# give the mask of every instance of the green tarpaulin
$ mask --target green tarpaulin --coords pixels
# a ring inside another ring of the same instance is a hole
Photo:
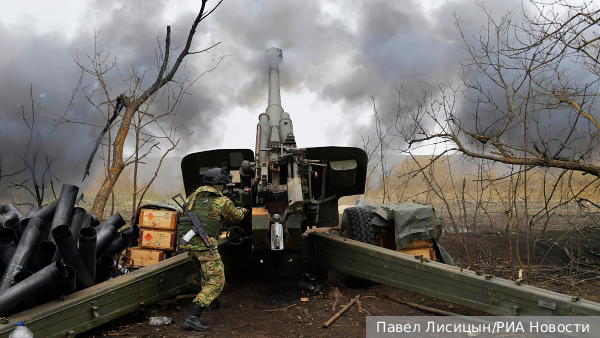
[[[452,264],[452,259],[442,247],[437,244],[442,233],[442,223],[441,214],[435,210],[432,206],[426,205],[408,203],[404,204],[396,203],[389,203],[385,204],[369,204],[367,205],[374,214],[372,224],[380,226],[390,226],[392,221],[395,228],[395,242],[397,249],[402,249],[409,245],[409,243],[419,240],[435,239],[438,248],[444,262],[448,264]]]

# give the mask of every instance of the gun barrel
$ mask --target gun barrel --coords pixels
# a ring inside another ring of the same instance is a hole
[[[273,47],[265,51],[265,57],[269,67],[269,83],[268,106],[266,112],[270,119],[271,126],[279,126],[279,123],[283,109],[281,105],[280,85],[279,78],[279,65],[282,61],[282,50],[275,47]]]
[[[293,133],[293,126],[289,114],[285,113],[281,105],[281,99],[279,75],[279,66],[282,61],[282,49],[273,47],[265,51],[265,59],[269,67],[269,80],[268,105],[265,113],[259,115],[259,121],[257,129],[256,148],[258,164],[264,169],[257,169],[257,175],[262,175],[264,184],[267,185],[268,177],[268,164],[269,160],[278,157],[277,152],[272,149],[284,144],[295,147],[295,139]]]

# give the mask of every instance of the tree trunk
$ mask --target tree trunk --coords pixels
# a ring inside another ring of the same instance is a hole
[[[118,179],[124,168],[123,155],[124,144],[131,122],[134,113],[141,104],[142,103],[139,99],[132,102],[127,108],[113,144],[113,159],[111,167],[108,174],[105,178],[95,199],[93,206],[91,210],[91,214],[95,214],[101,221],[104,217],[104,209],[112,188]]]
[[[219,43],[201,51],[195,52],[189,51],[198,24],[209,15],[221,4],[223,0],[219,1],[212,10],[205,14],[204,12],[207,0],[202,0],[201,7],[199,12],[189,32],[185,46],[174,63],[171,69],[167,73],[167,67],[170,60],[171,44],[170,38],[171,32],[170,26],[167,26],[163,58],[156,80],[149,88],[136,97],[128,98],[132,101],[125,104],[126,110],[120,123],[119,129],[113,143],[112,160],[108,174],[95,198],[91,213],[102,219],[106,203],[114,185],[125,167],[123,159],[123,154],[124,144],[131,125],[134,114],[144,102],[153,96],[158,90],[171,81],[185,57],[190,54],[196,54],[205,52],[219,44]]]

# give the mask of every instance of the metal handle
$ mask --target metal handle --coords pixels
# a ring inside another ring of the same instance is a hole
[[[181,193],[179,193],[171,198],[182,210],[185,210],[184,206],[186,202]],[[178,196],[182,201],[181,205],[177,199]]]

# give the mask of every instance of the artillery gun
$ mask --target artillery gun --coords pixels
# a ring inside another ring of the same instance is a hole
[[[282,107],[280,90],[279,67],[283,59],[281,49],[271,47],[265,53],[269,77],[268,104],[265,112],[258,116],[254,151],[250,149],[220,149],[189,154],[183,158],[181,165],[185,191],[188,196],[201,185],[204,174],[210,167],[219,167],[231,173],[233,181],[224,192],[235,204],[251,210],[251,214],[244,219],[240,225],[225,225],[228,243],[236,247],[221,253],[226,257],[230,251],[239,264],[241,257],[277,263],[302,257],[303,242],[306,248],[306,236],[301,237],[308,227],[333,227],[339,224],[338,201],[340,197],[364,193],[366,179],[367,155],[362,149],[351,147],[330,147],[300,148],[296,144],[291,116]],[[240,250],[246,254],[240,255]]]

